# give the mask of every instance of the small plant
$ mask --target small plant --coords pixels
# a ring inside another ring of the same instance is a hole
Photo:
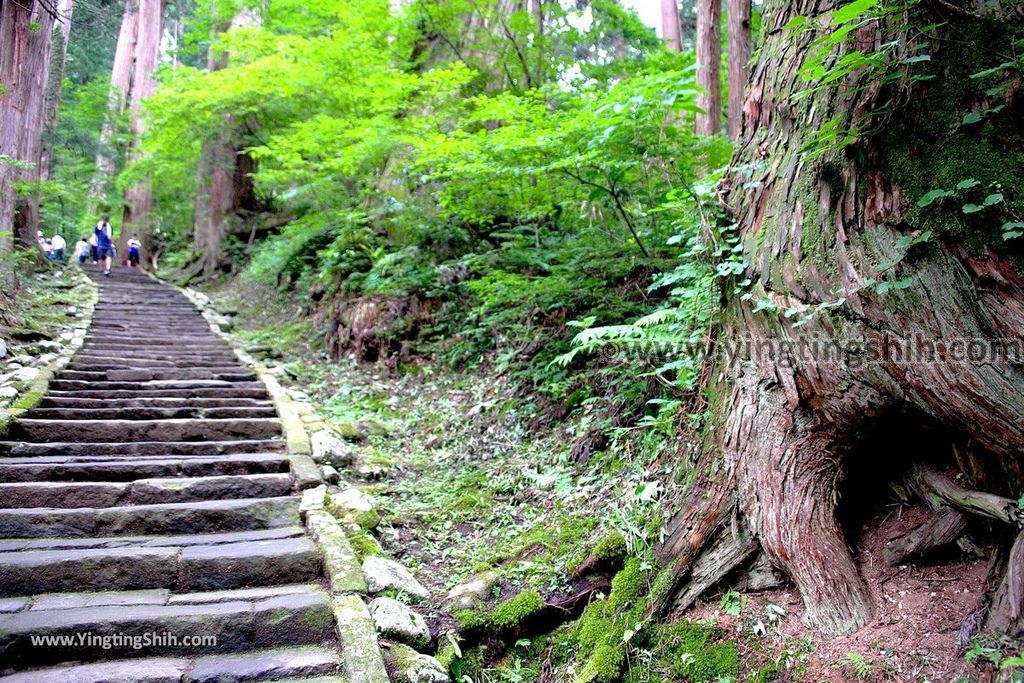
[[[730,590],[722,596],[719,607],[724,613],[734,617],[739,616],[746,602],[746,597],[734,590]]]
[[[999,666],[1002,660],[1002,654],[999,648],[992,646],[988,641],[981,637],[975,636],[971,641],[970,645],[963,655],[966,662],[973,665],[983,661]]]
[[[856,679],[863,680],[867,678],[871,670],[871,664],[864,656],[858,653],[848,652],[834,664],[834,668],[852,671]]]

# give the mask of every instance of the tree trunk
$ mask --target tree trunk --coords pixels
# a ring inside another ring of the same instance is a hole
[[[696,117],[696,132],[700,135],[714,135],[721,131],[721,46],[720,0],[697,0],[697,44],[696,49],[697,69],[697,84],[703,91],[698,95],[697,104],[701,110]]]
[[[0,36],[4,37],[0,49],[0,85],[3,89],[0,99],[0,153],[12,161],[0,161],[0,251],[8,253],[11,235],[25,246],[35,246],[39,223],[38,199],[32,195],[18,196],[16,190],[17,183],[32,183],[39,180],[39,165],[42,149],[42,134],[45,117],[45,103],[54,17],[51,8],[38,0],[27,1],[1,0],[0,5]]]
[[[210,141],[204,141],[199,164],[194,215],[194,252],[202,255],[202,272],[209,274],[219,269],[221,254],[220,246],[225,234],[225,222],[232,216],[244,211],[253,211],[257,208],[251,175],[255,172],[255,160],[238,150],[233,138],[237,136],[238,124],[230,114],[224,116],[225,133]],[[220,30],[260,24],[259,14],[245,8]],[[216,53],[211,48],[208,58],[208,70],[213,71],[225,68],[230,60],[227,53]]]
[[[911,17],[899,14],[865,23],[850,39],[867,52],[896,40],[891,63],[903,64],[899,80],[886,85],[880,73],[862,69],[813,90],[798,74],[821,30],[790,31],[782,28],[796,16],[818,16],[844,4],[839,0],[770,1],[764,4],[765,45],[752,73],[743,140],[733,161],[738,171],[726,196],[739,225],[751,285],[745,296],[727,294],[718,344],[732,353],[718,355],[710,372],[711,422],[687,495],[673,503],[667,538],[658,549],[668,579],[655,604],[656,614],[692,603],[695,571],[710,555],[729,558],[716,566],[718,577],[741,567],[743,553],[723,554],[721,545],[752,534],[774,566],[784,571],[800,591],[810,623],[829,635],[854,631],[870,621],[875,607],[837,518],[839,488],[850,465],[866,455],[855,451],[883,419],[897,419],[904,430],[925,423],[981,449],[990,463],[1008,473],[1018,473],[1024,445],[1024,368],[1011,356],[998,354],[1000,340],[1020,340],[1024,334],[1024,280],[1016,269],[1020,256],[997,238],[986,243],[981,226],[1002,222],[996,211],[964,225],[959,201],[942,210],[921,211],[917,201],[929,188],[952,186],[972,173],[986,192],[996,183],[1009,185],[1024,144],[1024,119],[1014,112],[992,116],[987,128],[963,126],[961,107],[988,110],[991,82],[969,76],[998,64],[1024,22],[1018,13],[989,18],[971,1],[918,4]],[[1014,567],[1024,544],[1014,542],[1018,517],[1009,514],[1004,521],[1010,569],[997,592],[987,623],[1001,630],[1020,631],[1022,567]],[[1013,503],[1024,487],[1019,473],[1003,477],[1009,498],[949,493],[947,502],[965,514],[980,514],[977,500]],[[807,155],[825,123],[836,122],[840,130],[872,130],[847,147],[833,145]],[[937,25],[930,61],[906,65],[914,44],[906,25]],[[1006,89],[994,97],[1019,108],[1022,82],[1007,71]],[[975,362],[952,352],[977,342],[992,350]],[[962,166],[965,149],[988,164]],[[846,47],[838,47],[826,65],[834,64]],[[935,453],[913,453],[930,463]],[[925,241],[907,246],[915,235]]]
[[[749,64],[752,46],[751,19],[751,0],[728,0],[728,17],[727,21],[728,53],[728,132],[731,139],[737,140],[740,134],[747,83],[749,79]]]
[[[679,8],[677,0],[661,0],[661,6],[662,28],[663,37],[669,50],[675,52],[680,52],[682,48]]]
[[[138,38],[135,48],[135,67],[130,95],[133,142],[131,154],[136,154],[145,128],[142,106],[143,101],[154,94],[156,86],[154,74],[159,60],[164,21],[164,14],[167,0],[139,0],[138,23]],[[151,245],[153,228],[150,215],[152,208],[152,189],[150,179],[145,180],[126,189],[124,199],[125,204],[119,241],[120,253],[127,253],[126,243],[132,234],[137,234],[147,255]]]
[[[53,161],[54,138],[63,82],[73,9],[73,0],[59,0],[56,6],[58,18],[57,25],[54,26],[45,104],[45,116],[43,132],[42,149],[39,170],[41,180],[48,180],[52,171]]]
[[[96,158],[96,167],[89,193],[89,214],[94,215],[101,199],[108,195],[115,170],[116,149],[114,147],[115,133],[121,116],[124,112],[132,85],[132,79],[139,25],[139,0],[126,0],[114,56],[107,110],[100,136],[100,142]]]

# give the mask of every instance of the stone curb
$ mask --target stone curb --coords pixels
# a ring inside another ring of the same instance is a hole
[[[84,315],[64,331],[70,331],[73,335],[55,359],[40,369],[39,375],[11,403],[10,407],[0,410],[0,437],[4,437],[11,423],[36,406],[47,392],[51,381],[71,360],[84,343],[87,332],[91,325],[92,319],[99,296],[99,289],[95,282],[79,269],[76,272],[78,284],[84,284],[88,292],[88,299],[80,306]]]
[[[349,683],[390,683],[376,631],[376,626],[362,597],[367,591],[362,568],[343,528],[336,518],[325,510],[327,488],[312,457],[312,442],[303,417],[312,414],[308,406],[298,404],[265,365],[248,353],[234,336],[222,328],[218,321],[222,316],[210,307],[208,298],[191,289],[171,284],[146,271],[149,276],[163,284],[174,287],[202,312],[212,331],[227,343],[241,362],[253,370],[264,384],[272,398],[281,420],[293,477],[297,488],[301,491],[300,515],[321,556],[328,583],[343,662]]]

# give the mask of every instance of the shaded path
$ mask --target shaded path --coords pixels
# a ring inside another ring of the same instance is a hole
[[[68,367],[55,378],[41,403],[12,427],[0,449],[0,680],[5,683],[129,681],[308,680],[342,682],[331,601],[321,585],[320,558],[302,526],[279,421],[263,384],[210,329],[205,319],[179,292],[138,273],[117,269],[111,278],[96,277],[101,294],[85,344]],[[65,642],[32,642],[40,636],[59,636]]]

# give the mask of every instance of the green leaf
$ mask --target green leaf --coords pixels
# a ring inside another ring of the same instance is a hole
[[[956,187],[957,190],[964,190],[972,188],[980,184],[979,180],[972,178],[967,178],[969,179],[962,180]]]
[[[912,278],[908,277],[903,279],[894,281],[889,280],[878,283],[875,288],[876,291],[879,295],[883,295],[892,290],[900,290],[909,288],[912,284]]]
[[[1011,221],[1003,224],[1002,229],[1003,230],[1002,239],[1006,241],[1020,237],[1024,234],[1024,221]]]
[[[807,17],[802,15],[797,15],[790,19],[782,28],[784,30],[796,30],[803,29],[807,23]]]
[[[879,0],[854,0],[831,13],[830,18],[830,24],[833,26],[846,23],[857,18],[869,10],[878,5]]]
[[[952,196],[954,193],[947,190],[939,189],[933,189],[923,195],[917,202],[917,206],[923,208],[928,206],[935,202],[936,200]]]
[[[976,213],[981,211],[986,207],[972,203],[970,203],[963,205],[962,210],[963,214],[971,214]]]
[[[970,124],[974,124],[980,122],[982,118],[982,114],[979,112],[970,112],[963,117],[963,124],[969,125]]]
[[[993,206],[1003,202],[1004,198],[1001,193],[994,193],[987,196],[984,202],[984,207]]]

